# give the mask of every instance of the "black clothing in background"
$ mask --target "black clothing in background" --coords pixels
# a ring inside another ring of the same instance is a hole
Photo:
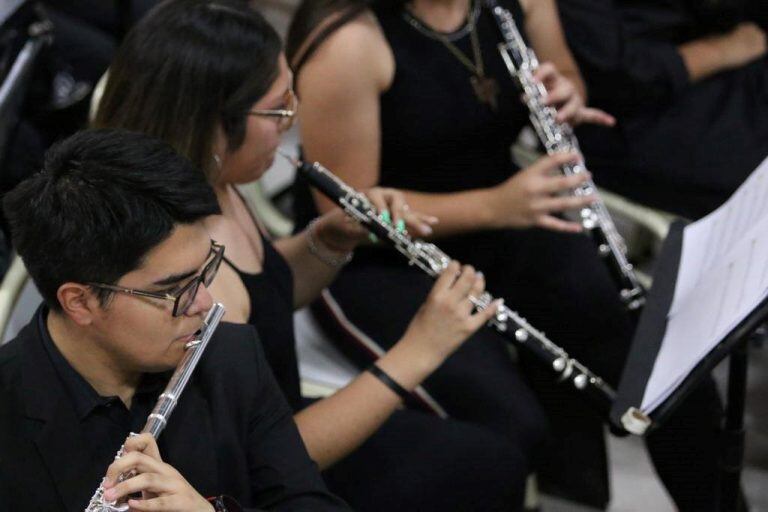
[[[529,469],[522,446],[529,444],[529,439],[519,439],[514,443],[486,428],[454,420],[446,420],[420,412],[406,409],[397,411],[367,440],[348,456],[324,471],[323,475],[331,491],[346,500],[353,509],[368,512],[389,512],[398,508],[430,512],[481,510],[485,512],[509,512],[517,509],[523,500],[525,480]],[[301,397],[293,323],[293,278],[289,265],[268,240],[262,236],[264,251],[263,271],[258,274],[244,273],[225,259],[241,278],[248,292],[251,303],[250,324],[256,327],[262,340],[266,355],[279,384],[296,412],[313,402]]]
[[[113,36],[118,39],[122,39],[126,31],[154,6],[159,0],[43,0],[45,4],[67,15],[79,18],[85,23]]]
[[[686,67],[676,47],[680,44],[731,28],[748,12],[759,13],[767,8],[733,1],[705,4],[686,0],[557,0],[568,43],[577,60],[588,87],[590,104],[617,116],[618,126],[614,129],[586,126],[577,131],[588,165],[598,184],[643,203],[691,218],[699,218],[721,204],[768,155],[768,59],[764,58],[741,68],[721,73],[695,83],[690,83]]]
[[[314,464],[308,457],[292,418],[292,413],[276,385],[254,330],[250,327],[221,323],[216,331],[158,442],[164,461],[174,466],[202,496],[228,494],[237,499],[247,512],[265,509],[279,511],[346,511],[348,506],[328,492]],[[140,396],[137,408],[114,425],[109,399],[94,399],[95,408],[83,407],[95,397],[71,375],[62,378],[58,372],[68,372],[61,359],[56,362],[55,352],[46,349],[39,315],[46,315],[42,307],[17,338],[0,348],[0,489],[0,511],[78,512],[84,509],[122,442],[138,420],[139,409],[145,409],[149,402]],[[116,431],[122,431],[122,438],[111,449],[107,446]],[[147,385],[143,390],[154,395],[161,390],[161,386]]]
[[[26,99],[19,113],[20,119],[11,130],[7,151],[0,155],[0,196],[37,171],[42,165],[44,153],[53,143],[86,126],[92,90],[108,67],[125,31],[159,0],[50,0],[33,3],[42,5],[36,18],[49,20],[53,27],[53,43],[45,49],[36,63],[33,78],[23,93]],[[5,50],[7,33],[0,33],[0,53]],[[3,220],[0,215],[0,227],[8,237]],[[18,33],[28,33],[27,27],[18,27]],[[6,265],[0,264],[0,270],[4,271]]]

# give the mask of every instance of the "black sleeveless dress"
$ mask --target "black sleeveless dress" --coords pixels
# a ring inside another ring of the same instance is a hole
[[[525,453],[507,439],[482,426],[441,418],[418,411],[402,410],[394,413],[371,438],[351,454],[324,472],[323,476],[331,490],[350,504],[354,510],[387,512],[396,509],[442,512],[446,510],[476,510],[506,512],[519,509],[523,500],[525,480],[530,469]],[[269,241],[262,236],[264,251],[263,271],[257,275],[243,272],[229,260],[224,260],[239,276],[247,289],[251,305],[251,312],[248,322],[257,328],[268,360],[278,383],[295,412],[316,400],[301,397],[293,322],[293,278],[289,265]]]
[[[299,410],[302,406],[293,321],[293,280],[290,268],[284,259],[267,239],[262,237],[264,252],[263,268],[261,274],[244,273],[225,257],[225,262],[237,273],[247,290],[251,306],[251,310],[248,322],[256,328],[262,341],[267,359],[279,385],[294,411]]]
[[[495,47],[501,38],[489,12],[482,12],[476,25],[487,73],[498,81],[500,92],[498,113],[476,99],[467,68],[439,41],[413,25],[394,2],[381,2],[373,9],[394,55],[396,66],[393,84],[380,98],[381,126],[380,185],[427,192],[448,192],[494,186],[509,178],[517,169],[510,159],[510,147],[529,117]],[[446,253],[485,272],[489,290],[507,299],[507,304],[609,382],[617,386],[634,325],[618,299],[618,292],[590,240],[584,236],[529,229],[517,230],[479,231],[436,241]],[[375,339],[385,348],[395,341],[429,291],[431,282],[391,249],[360,249],[315,309],[322,325],[334,330],[342,348],[362,366],[376,356],[369,339]],[[540,485],[547,491],[601,508],[610,500],[602,420],[578,392],[554,382],[550,370],[520,350],[521,365],[546,412],[554,437],[538,470]],[[500,432],[515,430],[515,439],[532,439],[528,429],[539,424],[536,408],[514,377],[515,368],[503,363],[504,353],[494,350],[494,335],[485,329],[463,346],[424,385],[450,415],[495,426]],[[717,451],[700,448],[717,444],[712,426],[718,422],[719,406],[714,388],[710,384],[691,400],[696,403],[670,422],[670,428],[659,430],[651,440],[652,455],[663,478],[680,505],[686,493],[697,494],[690,482],[710,481],[716,467]],[[297,183],[297,214],[305,222],[314,212],[306,186]],[[501,1],[513,14],[523,28],[524,14],[515,0]],[[469,36],[455,37],[453,43],[468,56],[473,55]],[[683,467],[680,460],[698,460],[697,467]]]

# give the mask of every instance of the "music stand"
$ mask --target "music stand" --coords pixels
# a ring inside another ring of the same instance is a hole
[[[610,419],[614,426],[637,435],[645,435],[664,423],[677,406],[725,357],[730,355],[730,360],[722,454],[720,510],[730,512],[738,511],[741,495],[740,483],[744,452],[744,415],[746,395],[747,363],[747,348],[749,340],[768,318],[768,298],[763,300],[711,350],[702,358],[690,373],[661,404],[648,413],[641,412],[640,408],[646,387],[662,344],[667,324],[667,316],[673,299],[682,250],[683,232],[686,223],[677,220],[672,226],[657,262],[653,288],[650,292],[638,326],[610,415]]]

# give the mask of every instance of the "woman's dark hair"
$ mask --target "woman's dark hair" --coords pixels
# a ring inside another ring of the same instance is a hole
[[[65,282],[86,283],[90,281],[114,284],[123,275],[139,267],[147,253],[167,238],[178,224],[189,224],[219,212],[216,196],[203,175],[169,145],[149,135],[118,130],[90,130],[77,133],[51,148],[47,153],[43,170],[21,183],[3,199],[4,213],[10,225],[13,245],[23,260],[31,276],[50,308],[60,310],[57,295],[58,288]],[[100,292],[102,305],[111,294]]]
[[[116,55],[94,123],[95,127],[125,128],[150,134],[165,140],[186,156],[213,181],[213,145],[217,127],[221,125],[231,150],[237,149],[244,141],[247,112],[253,104],[267,92],[279,73],[280,38],[267,21],[244,1],[232,0],[169,0],[157,6],[130,31]]]

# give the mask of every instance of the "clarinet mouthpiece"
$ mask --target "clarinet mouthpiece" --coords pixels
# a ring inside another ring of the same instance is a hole
[[[294,166],[297,167],[301,166],[303,162],[297,158],[283,150],[277,148],[276,153],[278,154],[289,162]]]

